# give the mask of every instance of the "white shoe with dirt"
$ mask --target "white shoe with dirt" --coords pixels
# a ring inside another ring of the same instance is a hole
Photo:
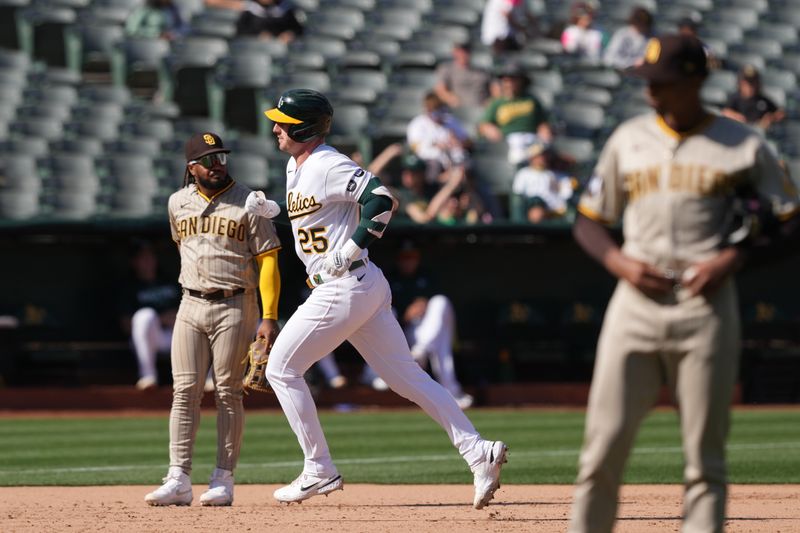
[[[275,500],[286,503],[300,502],[317,495],[327,495],[331,492],[338,490],[343,490],[343,480],[340,474],[322,478],[306,474],[302,474],[290,484],[274,491]]]
[[[233,502],[233,498],[234,480],[232,471],[218,468],[215,468],[210,481],[208,490],[201,495],[199,503],[203,506],[230,506]]]
[[[191,482],[190,477],[179,467],[170,467],[168,473],[167,477],[163,478],[163,485],[154,491],[145,496],[145,502],[150,505],[155,506],[184,505],[190,505],[193,498]]]
[[[486,459],[477,465],[472,469],[474,476],[475,495],[473,505],[475,509],[481,509],[486,506],[493,497],[495,492],[500,486],[500,473],[503,464],[507,462],[508,447],[501,441],[495,441],[490,443],[490,447],[487,453]]]

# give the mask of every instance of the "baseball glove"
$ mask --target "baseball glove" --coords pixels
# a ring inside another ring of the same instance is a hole
[[[247,367],[243,383],[245,390],[251,390],[263,392],[271,392],[272,390],[266,378],[266,368],[268,360],[268,349],[267,338],[260,337],[251,343],[246,357]]]

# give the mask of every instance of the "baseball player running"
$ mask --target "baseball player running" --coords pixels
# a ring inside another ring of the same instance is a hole
[[[173,334],[171,359],[174,388],[169,428],[170,436],[170,466],[163,485],[144,497],[150,505],[189,505],[193,498],[190,478],[193,444],[198,427],[203,386],[209,365],[213,365],[217,411],[217,460],[208,489],[200,498],[201,505],[231,505],[233,500],[233,473],[239,454],[243,431],[244,415],[242,403],[244,366],[243,356],[253,338],[259,315],[256,291],[260,292],[263,314],[256,333],[271,344],[278,334],[277,311],[280,282],[277,259],[280,244],[271,221],[247,213],[244,206],[250,189],[234,181],[227,171],[227,153],[220,138],[211,132],[191,136],[185,147],[187,163],[184,187],[169,197],[168,208],[172,237],[179,247],[181,262],[179,281],[184,289]]]
[[[649,41],[643,63],[632,71],[648,81],[648,95],[655,114],[640,115],[621,124],[608,140],[581,201],[573,233],[582,247],[620,280],[608,306],[598,345],[569,532],[611,532],[616,515],[618,490],[627,457],[642,419],[656,401],[662,383],[670,388],[679,410],[685,463],[684,532],[719,532],[723,530],[726,496],[725,445],[728,433],[730,404],[739,362],[740,334],[737,297],[733,277],[747,253],[747,245],[731,243],[729,221],[738,193],[749,188],[766,203],[775,220],[785,221],[772,236],[773,246],[792,235],[800,217],[794,217],[798,207],[797,193],[761,136],[748,127],[704,110],[699,93],[707,75],[706,56],[701,43],[694,37],[667,35]],[[624,244],[620,249],[603,225],[622,218]]]
[[[248,210],[266,216],[278,216],[291,222],[297,255],[305,265],[312,293],[287,322],[272,349],[266,375],[304,452],[304,470],[294,482],[275,491],[274,497],[281,502],[297,502],[343,488],[343,480],[332,460],[304,374],[310,366],[348,339],[374,370],[398,393],[419,405],[442,426],[473,472],[475,489],[474,508],[485,507],[499,486],[500,470],[506,460],[507,446],[502,442],[484,440],[445,389],[424,372],[411,356],[404,333],[391,311],[391,291],[383,273],[368,257],[367,247],[382,235],[391,217],[396,201],[379,179],[325,143],[334,111],[325,96],[313,90],[295,89],[283,93],[276,107],[264,113],[274,123],[273,130],[280,149],[292,156],[287,165],[286,204],[281,206],[258,193],[251,194],[247,202]]]

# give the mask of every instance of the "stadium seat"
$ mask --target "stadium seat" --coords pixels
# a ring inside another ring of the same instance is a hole
[[[218,60],[228,53],[228,44],[226,40],[217,37],[201,36],[191,36],[185,38],[173,45],[171,53],[165,58],[169,73],[170,89],[165,91],[164,98],[173,100],[179,107],[182,114],[196,116],[209,116],[208,94],[206,89]]]
[[[80,192],[58,192],[54,194],[45,196],[45,205],[51,216],[62,219],[81,220],[87,219],[93,217],[97,211],[97,198],[95,193],[87,190],[83,190]]]
[[[40,213],[39,192],[19,191],[7,191],[0,188],[0,219],[19,220],[29,219],[36,216]]]
[[[137,157],[150,158],[155,157],[161,153],[162,143],[158,138],[142,136],[132,136],[124,130],[121,130],[126,136],[109,142],[105,144],[105,154],[130,154]]]
[[[349,153],[355,150],[359,150],[367,160],[371,159],[372,155],[369,139],[366,134],[369,121],[367,107],[356,104],[346,104],[335,107],[335,112],[327,142],[344,153]]]
[[[320,5],[320,7],[324,7],[330,9],[340,7],[355,8],[365,12],[372,10],[375,6],[376,2],[375,0],[323,0]]]
[[[476,152],[473,156],[473,171],[478,180],[488,185],[493,193],[497,195],[509,195],[515,174],[515,168],[508,161],[507,154],[487,154]]]
[[[153,117],[140,117],[133,120],[127,119],[120,127],[120,133],[127,138],[135,139],[152,140],[159,142],[167,141],[174,138],[174,128],[171,120]]]
[[[126,37],[115,49],[112,56],[112,78],[115,84],[131,87],[138,92],[144,92],[147,96],[151,96],[158,91],[163,91],[169,86],[168,74],[164,61],[170,49],[169,43],[162,39],[157,39]]]
[[[757,10],[751,7],[729,7],[725,9],[715,10],[711,11],[704,20],[704,22],[711,21],[736,26],[745,31],[755,28],[759,22],[759,14]]]
[[[20,48],[20,37],[18,32],[17,15],[20,11],[24,9],[30,4],[30,0],[0,0],[0,47],[7,49],[16,49]]]
[[[90,117],[75,119],[65,123],[64,128],[66,135],[73,137],[73,138],[86,136],[99,139],[105,142],[115,140],[119,134],[118,127],[119,123],[114,121],[108,121],[98,120]]]
[[[240,12],[236,10],[220,8],[207,8],[198,12],[192,17],[189,30],[189,37],[207,38],[229,40],[235,37],[236,33],[236,22],[239,16]]]
[[[557,153],[567,155],[573,158],[577,164],[583,164],[592,161],[595,157],[595,151],[594,144],[591,140],[580,138],[561,136],[556,136],[553,141],[553,147]]]
[[[36,158],[32,155],[9,154],[5,155],[0,154],[0,191],[5,192],[26,192],[38,194],[42,188],[42,180],[39,174],[37,166]]]
[[[271,56],[253,53],[229,54],[220,60],[208,85],[209,117],[225,122],[229,127],[243,131],[267,133],[268,125],[261,114],[267,103],[264,94],[271,80]]]
[[[438,62],[436,54],[426,49],[423,45],[417,49],[406,44],[401,51],[390,59],[389,64],[392,70],[396,72],[403,69],[430,69],[432,73]]]
[[[229,55],[248,54],[252,53],[261,54],[268,56],[274,59],[287,56],[288,49],[285,42],[275,39],[262,39],[257,37],[247,36],[239,36],[229,41],[228,51]]]
[[[48,141],[54,141],[59,139],[63,136],[64,130],[62,123],[53,121],[48,119],[38,118],[29,118],[21,120],[17,119],[10,123],[9,130],[22,135],[34,137],[39,137]]]
[[[50,146],[48,142],[45,138],[37,137],[28,137],[16,135],[0,141],[0,156],[7,155],[31,156],[35,158],[41,158],[46,156],[50,150]]]
[[[77,70],[77,65],[68,64],[69,59],[76,56],[71,49],[73,43],[66,38],[67,28],[76,22],[76,14],[73,9],[61,6],[35,3],[19,12],[17,22],[21,46],[32,58],[41,60],[51,66],[68,66]]]
[[[576,102],[570,102],[558,107],[555,111],[558,121],[563,124],[563,131],[566,136],[591,139],[597,136],[606,125],[605,118],[605,112],[602,106],[592,104]]]
[[[266,158],[257,154],[247,153],[232,153],[228,165],[228,170],[230,174],[237,181],[246,185],[252,189],[266,189],[269,184],[269,180],[268,162]]]
[[[70,64],[75,65],[80,72],[105,73],[110,77],[112,68],[112,57],[116,48],[124,37],[124,30],[121,26],[110,24],[101,24],[97,19],[80,22],[67,29],[66,39],[74,41],[69,50],[75,55],[70,60]]]
[[[771,38],[763,38],[747,37],[742,43],[729,47],[728,56],[730,58],[732,54],[751,54],[760,56],[762,59],[762,63],[771,60],[776,59],[782,56],[783,48],[780,42]]]
[[[93,157],[101,156],[104,151],[103,141],[99,139],[88,137],[84,137],[77,139],[69,139],[63,138],[49,144],[51,153],[71,153],[87,155]]]
[[[315,52],[320,54],[324,57],[326,61],[337,60],[346,54],[347,46],[344,40],[331,37],[319,36],[310,36],[292,42],[289,46],[289,55],[290,57],[297,53]]]

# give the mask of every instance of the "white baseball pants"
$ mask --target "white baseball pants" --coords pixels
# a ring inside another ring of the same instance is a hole
[[[432,372],[440,384],[456,398],[463,394],[462,388],[456,377],[452,350],[452,346],[455,329],[455,314],[450,300],[445,295],[435,295],[429,299],[424,315],[418,320],[406,325],[405,332],[409,343],[412,348],[411,353],[421,364],[426,357],[430,363]]]
[[[168,351],[171,345],[172,335],[172,328],[163,328],[158,313],[152,308],[146,307],[138,310],[133,314],[131,324],[131,337],[137,359],[139,371],[139,378],[149,377],[157,381],[157,373],[156,362],[158,352]]]
[[[427,374],[412,358],[405,336],[391,309],[391,294],[389,285],[380,269],[371,262],[365,266],[318,286],[288,321],[278,336],[271,352],[266,374],[305,455],[304,473],[320,477],[328,477],[337,473],[318,416],[313,399],[303,376],[307,369],[346,340],[350,341],[366,361],[395,392],[419,405],[430,416],[445,429],[451,441],[471,468],[484,458],[484,441],[447,391]]]

